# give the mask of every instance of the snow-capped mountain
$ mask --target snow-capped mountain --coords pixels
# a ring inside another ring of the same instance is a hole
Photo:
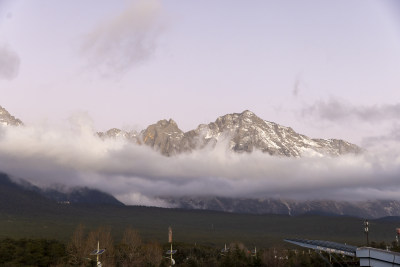
[[[331,139],[312,139],[304,135],[295,132],[292,128],[283,126],[272,122],[266,121],[256,116],[253,112],[247,110],[241,113],[228,114],[217,118],[217,120],[208,124],[201,124],[195,129],[187,132],[183,132],[172,119],[168,120],[161,120],[156,123],[149,126],[140,133],[134,132],[127,132],[117,129],[112,129],[104,133],[98,133],[102,138],[111,137],[123,137],[133,141],[139,144],[145,144],[155,149],[164,155],[169,156],[204,148],[206,146],[214,146],[219,142],[227,142],[230,150],[240,153],[243,152],[251,152],[257,150],[273,155],[293,157],[299,157],[305,154],[312,154],[336,156],[348,153],[358,153],[362,150],[357,146],[343,140]]]
[[[21,120],[16,118],[9,113],[6,109],[0,106],[0,125],[5,125],[18,126],[23,125],[22,121]]]
[[[331,139],[312,139],[304,135],[297,133],[291,128],[267,121],[260,118],[250,111],[247,110],[241,113],[228,114],[217,118],[217,120],[208,124],[200,124],[196,129],[186,132],[181,131],[176,122],[172,120],[161,120],[156,123],[149,126],[144,130],[139,133],[135,131],[129,132],[114,128],[107,131],[96,133],[102,138],[124,138],[135,143],[148,145],[165,156],[171,156],[179,154],[183,152],[188,152],[208,146],[214,146],[220,142],[226,142],[228,145],[228,149],[239,153],[244,152],[251,152],[257,150],[273,155],[293,157],[299,157],[305,154],[312,154],[336,156],[348,153],[358,153],[362,150],[357,146],[343,140]],[[17,126],[23,125],[22,121],[11,115],[7,110],[0,106],[0,125]]]

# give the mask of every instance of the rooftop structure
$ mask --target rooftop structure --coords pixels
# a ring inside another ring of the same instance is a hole
[[[330,254],[337,254],[350,256],[360,258],[360,266],[387,267],[393,267],[397,266],[400,267],[400,253],[390,251],[367,247],[358,247],[329,241],[316,240],[298,239],[285,239],[284,241],[307,248],[326,252]]]
[[[297,245],[308,248],[321,251],[325,251],[325,252],[338,254],[350,256],[355,257],[357,248],[358,247],[345,244],[336,243],[336,242],[318,240],[296,239],[285,239],[284,241]]]
[[[372,266],[377,267],[396,266],[400,266],[400,253],[389,251],[378,249],[367,247],[360,247],[362,248],[357,248],[356,255],[356,257],[360,259],[360,266]]]

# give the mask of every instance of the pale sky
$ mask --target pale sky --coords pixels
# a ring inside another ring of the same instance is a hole
[[[219,116],[249,109],[263,119],[291,127],[297,132],[316,138],[340,138],[362,145],[378,138],[392,138],[400,127],[400,6],[397,0],[349,0],[219,1],[165,1],[157,0],[115,1],[84,0],[78,1],[30,0],[0,0],[0,105],[27,124],[54,124],[66,122],[75,114],[87,114],[93,121],[94,129],[103,131],[113,127],[140,130],[161,119],[174,119],[183,131],[195,128],[198,124],[212,122]]]

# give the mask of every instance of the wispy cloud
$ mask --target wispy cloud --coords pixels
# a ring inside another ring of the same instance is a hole
[[[298,97],[303,88],[307,87],[307,85],[303,78],[301,73],[299,73],[296,78],[294,83],[292,91],[292,95],[295,97]]]
[[[0,170],[15,176],[27,179],[39,186],[48,186],[56,184],[63,184],[69,186],[86,186],[103,190],[116,196],[121,200],[128,204],[165,205],[157,196],[193,196],[212,195],[232,197],[273,197],[307,199],[335,199],[360,200],[389,197],[399,200],[400,147],[398,143],[388,147],[376,147],[374,151],[369,151],[357,156],[346,156],[334,158],[309,156],[298,159],[272,156],[257,151],[250,154],[238,154],[228,151],[225,144],[220,144],[215,147],[173,157],[165,157],[148,147],[130,143],[122,139],[102,140],[96,137],[92,128],[76,120],[78,124],[68,130],[46,129],[39,127],[0,127]]]
[[[18,76],[20,64],[20,59],[17,53],[11,49],[8,45],[4,44],[0,44],[0,79],[12,80],[13,79]]]
[[[123,12],[98,25],[93,31],[86,35],[81,46],[81,54],[87,59],[88,67],[96,69],[103,75],[109,75],[120,74],[130,70],[133,66],[150,58],[156,48],[157,39],[162,29],[160,18],[162,13],[162,6],[160,0],[138,0],[132,2]]]
[[[365,137],[362,141],[362,146],[367,147],[382,146],[391,147],[394,145],[392,144],[397,145],[400,141],[400,124],[398,123],[394,123],[389,131],[385,134],[374,136]]]
[[[316,117],[320,119],[331,121],[340,121],[352,119],[360,120],[366,122],[375,123],[388,120],[400,120],[400,103],[380,105],[363,105],[365,106],[357,105],[353,105],[343,100],[335,98],[331,98],[328,100],[322,100],[318,101],[311,105],[304,107],[301,111],[302,116],[309,116]]]

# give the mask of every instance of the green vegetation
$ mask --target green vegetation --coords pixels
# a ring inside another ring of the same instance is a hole
[[[68,241],[79,224],[83,224],[89,229],[96,229],[101,226],[110,227],[112,236],[116,241],[122,238],[125,229],[132,228],[136,230],[145,241],[165,242],[167,237],[166,232],[169,225],[173,227],[175,240],[189,244],[205,245],[213,247],[221,247],[226,243],[231,243],[239,240],[248,247],[256,247],[268,248],[274,246],[288,246],[282,239],[289,238],[298,238],[327,240],[359,246],[365,244],[365,236],[363,232],[363,220],[359,218],[332,216],[307,215],[301,216],[239,214],[209,211],[153,208],[136,206],[59,204],[14,183],[5,175],[0,173],[0,238],[36,238],[55,239],[64,242]],[[370,220],[370,241],[389,243],[393,241],[395,228],[400,226],[400,218],[394,218],[385,220]]]
[[[0,266],[95,266],[95,256],[90,256],[90,252],[97,248],[97,241],[100,241],[101,248],[106,248],[106,253],[101,255],[100,259],[104,266],[115,266],[119,267],[132,266],[154,266],[167,267],[170,262],[165,253],[171,247],[167,242],[163,245],[153,242],[143,242],[137,231],[130,228],[126,229],[121,240],[114,241],[110,233],[110,229],[106,227],[101,227],[90,231],[81,224],[75,230],[69,241],[65,244],[59,241],[44,239],[16,239],[6,238],[0,240]],[[251,251],[243,243],[234,242],[227,245],[228,251],[222,252],[220,248],[202,245],[174,242],[172,247],[178,251],[173,257],[176,262],[176,266],[192,267],[233,266],[272,266],[276,267],[285,266],[293,267],[308,266],[329,266],[326,261],[330,259],[333,266],[358,266],[357,259],[335,255],[330,255],[296,247],[288,249],[280,246],[261,249],[256,254],[253,247]],[[399,251],[400,247],[395,241],[390,244],[383,242],[372,242],[370,246],[385,249],[389,246],[394,251]]]
[[[323,266],[325,263],[318,253],[308,251],[284,242],[284,238],[297,238],[327,240],[359,246],[365,245],[366,239],[363,230],[363,219],[350,217],[307,215],[302,216],[238,214],[221,212],[110,205],[97,205],[59,204],[13,183],[6,176],[3,180],[0,173],[0,266],[94,266],[94,261],[89,255],[92,250],[96,248],[98,239],[107,252],[101,257],[106,266],[168,266],[169,262],[164,255],[170,244],[166,243],[168,226],[173,226],[174,248],[179,251],[174,255],[178,266]],[[393,250],[400,251],[397,243],[393,243],[396,228],[400,226],[400,218],[395,217],[378,220],[369,220],[369,238],[372,246],[383,248],[390,244]],[[230,252],[220,252],[226,243]],[[248,252],[257,246],[257,255]],[[352,259],[342,258],[338,261],[355,261]]]
[[[109,226],[100,226],[96,227],[78,224],[74,228],[65,241],[42,238],[6,238],[0,239],[0,266],[95,266],[95,256],[90,256],[91,252],[98,247],[96,242],[100,241],[100,248],[105,248],[107,252],[99,257],[104,266],[154,266],[167,267],[170,262],[165,252],[170,249],[170,244],[166,242],[168,226],[163,229],[164,242],[159,242],[148,237],[145,241],[138,231],[130,227],[122,229]],[[228,266],[289,266],[293,267],[308,266],[328,266],[325,260],[331,257],[325,253],[321,255],[317,252],[279,242],[265,247],[257,245],[257,252],[253,244],[247,245],[240,241],[227,242],[227,251],[220,250],[225,246],[212,243],[206,244],[202,242],[182,242],[178,237],[184,236],[174,227],[174,240],[173,247],[178,252],[173,256],[178,266],[192,267],[213,266],[219,267]],[[396,242],[387,243],[383,241],[372,241],[370,245],[374,247],[385,249],[389,246],[393,251],[400,251],[400,248]],[[331,259],[333,264],[347,264],[351,266],[357,266],[357,259],[346,257],[337,256]],[[317,219],[313,216],[297,217],[298,218],[274,216],[260,216],[275,221],[279,219],[282,224],[287,219],[304,220]],[[206,217],[211,214],[211,218],[220,218],[217,216],[238,216],[235,223],[242,222],[242,216],[235,214],[201,212]],[[316,221],[328,219],[336,221],[340,219],[344,222],[352,222],[351,218],[321,217]],[[40,220],[31,218],[31,227],[39,222],[43,222],[43,218]],[[151,209],[161,212],[184,212],[175,210]],[[43,235],[49,227],[32,234]],[[122,231],[120,237],[111,233]],[[198,236],[193,232],[188,239]],[[232,233],[226,237],[238,237]],[[371,224],[377,226],[385,222]],[[197,212],[188,212],[193,216]],[[147,225],[153,229],[154,225]],[[21,221],[23,226],[26,221]],[[336,239],[332,236],[329,240]],[[139,208],[143,212],[144,208]]]
[[[0,266],[79,266],[84,267],[95,266],[96,256],[89,255],[100,241],[101,248],[106,248],[106,252],[100,256],[100,260],[104,266],[130,267],[135,266],[158,266],[163,267],[170,266],[170,260],[165,253],[170,247],[170,243],[161,246],[157,243],[151,242],[147,243],[142,241],[138,233],[130,228],[126,229],[122,239],[115,243],[111,237],[109,229],[102,227],[89,232],[81,224],[75,231],[69,242],[65,245],[57,241],[42,239],[6,239],[0,240]],[[176,266],[193,267],[216,267],[247,266],[251,267],[262,266],[290,266],[294,267],[301,266],[328,266],[321,256],[317,252],[301,250],[290,250],[277,247],[261,250],[256,253],[249,251],[241,242],[235,242],[228,245],[228,251],[221,252],[220,248],[201,245],[195,245],[178,242],[173,244],[177,252],[173,257],[176,262]],[[340,258],[340,263],[356,261],[349,258]]]
[[[8,238],[0,240],[0,266],[45,266],[56,265],[64,260],[66,255],[65,252],[65,245],[59,241],[42,239],[20,239],[18,240]]]
[[[99,206],[65,205],[59,205],[50,211],[30,210],[14,212],[0,212],[0,238],[43,238],[54,239],[67,242],[78,225],[83,224],[92,230],[102,226],[111,227],[113,238],[118,239],[122,237],[124,230],[131,227],[137,230],[144,240],[149,241],[165,242],[167,238],[166,232],[169,225],[173,227],[175,240],[191,244],[219,246],[239,240],[249,247],[256,246],[268,248],[275,245],[286,246],[282,239],[289,238],[299,238],[328,240],[360,246],[365,244],[365,236],[363,232],[363,220],[359,218],[332,216],[321,216],[311,215],[294,217],[282,215],[263,215],[235,214],[219,212],[137,207]],[[400,224],[400,220],[370,220],[370,241],[391,243],[394,239],[396,229]]]
[[[100,240],[101,247],[107,248],[107,252],[101,257],[106,266],[168,266],[169,262],[165,257],[165,252],[170,246],[166,243],[168,226],[173,227],[174,247],[179,250],[174,256],[179,266],[324,266],[325,263],[320,255],[283,242],[284,238],[298,238],[327,240],[359,246],[365,245],[366,240],[363,230],[363,219],[350,217],[309,215],[299,216],[238,214],[208,211],[103,205],[72,205],[58,204],[33,194],[26,194],[14,186],[10,185],[0,193],[0,238],[1,242],[0,253],[0,266],[94,266],[93,258],[88,260],[90,251],[96,248],[96,241]],[[370,220],[369,238],[372,245],[384,248],[394,240],[395,230],[400,224],[399,217],[380,220]],[[220,253],[225,244],[230,248],[228,253]],[[248,252],[257,247],[257,257]],[[344,260],[354,261],[354,259],[339,259]]]

